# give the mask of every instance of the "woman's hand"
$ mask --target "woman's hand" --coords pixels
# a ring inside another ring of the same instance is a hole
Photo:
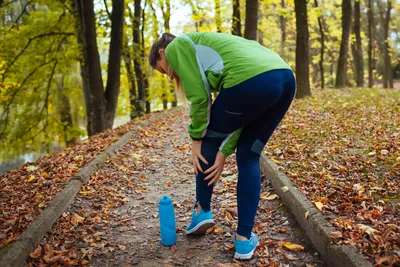
[[[207,180],[212,180],[208,183],[208,187],[209,186],[213,184],[215,185],[217,181],[218,181],[223,170],[223,169],[225,162],[225,155],[220,151],[218,151],[216,157],[214,165],[204,172],[206,174],[210,174],[204,179]]]
[[[201,154],[202,141],[200,139],[199,141],[193,140],[192,143],[192,157],[194,169],[195,174],[198,175],[198,171],[203,172],[202,168],[201,167],[199,159],[204,163],[207,165],[209,164]]]

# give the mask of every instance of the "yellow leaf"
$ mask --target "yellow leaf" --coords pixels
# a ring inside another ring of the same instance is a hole
[[[41,202],[38,204],[39,208],[40,208],[46,205],[45,202]]]
[[[288,186],[285,186],[281,188],[283,192],[285,192],[289,191],[289,190]]]
[[[119,248],[121,248],[119,249],[123,251],[126,250],[126,246],[122,245],[118,245]]]
[[[304,247],[300,245],[291,243],[290,242],[286,242],[285,241],[284,246],[290,250],[300,251],[304,250]]]
[[[33,175],[31,175],[29,179],[28,178],[27,182],[33,182],[31,181],[35,180],[36,177]]]
[[[280,164],[281,162],[271,157],[271,160],[277,164]]]
[[[335,231],[328,233],[328,236],[335,239],[338,238],[342,238],[342,233],[339,231]]]
[[[307,219],[309,215],[309,211],[308,210],[305,214],[305,219]]]
[[[321,212],[324,206],[323,203],[319,202],[316,202],[314,203],[317,208],[318,208]]]
[[[214,233],[218,233],[222,232],[223,228],[222,230],[222,227],[215,227],[213,231]]]

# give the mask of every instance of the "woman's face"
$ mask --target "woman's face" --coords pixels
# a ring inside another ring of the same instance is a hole
[[[166,75],[170,76],[169,73],[170,72],[167,60],[165,57],[164,51],[166,51],[162,48],[158,51],[160,54],[160,59],[157,61],[156,66],[156,70],[157,70],[163,74],[168,74]]]
[[[156,69],[163,74],[165,74],[171,78],[172,80],[174,77],[173,71],[169,68],[169,66],[165,56],[165,49],[160,49],[159,51],[160,55],[160,59],[157,61],[156,65]]]

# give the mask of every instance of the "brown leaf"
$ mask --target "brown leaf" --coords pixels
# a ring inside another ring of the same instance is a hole
[[[42,253],[42,247],[40,246],[38,246],[33,252],[29,254],[30,257],[34,259],[36,259],[40,257]]]
[[[284,258],[287,260],[294,261],[292,260],[297,260],[297,259],[294,255],[286,253],[283,253]]]
[[[342,233],[339,231],[335,231],[328,233],[328,236],[335,239],[340,238],[342,238]]]
[[[376,265],[380,265],[385,262],[390,261],[393,259],[393,255],[392,257],[383,257],[378,259],[380,260],[377,260]]]

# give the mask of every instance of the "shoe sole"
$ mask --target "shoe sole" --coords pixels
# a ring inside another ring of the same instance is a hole
[[[256,246],[255,246],[253,250],[246,254],[240,254],[236,252],[235,253],[234,258],[240,260],[244,260],[251,259],[254,253],[254,252],[259,244],[259,241]]]
[[[213,228],[211,227],[215,226],[215,223],[213,219],[209,219],[201,222],[191,229],[192,230],[186,231],[187,236],[188,235],[206,234],[204,233],[206,233],[208,229]]]

